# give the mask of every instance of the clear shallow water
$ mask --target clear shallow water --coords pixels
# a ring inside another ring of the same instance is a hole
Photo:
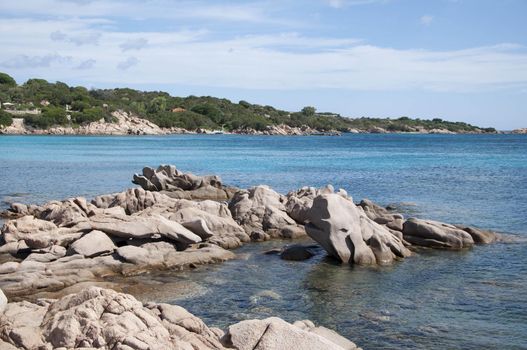
[[[367,349],[380,348],[527,348],[527,177],[527,137],[508,135],[348,135],[341,137],[259,137],[216,135],[212,136],[127,137],[32,137],[16,136],[0,137],[0,201],[38,202],[78,195],[93,196],[97,194],[119,191],[130,186],[131,173],[138,172],[145,165],[155,166],[161,163],[173,163],[183,170],[203,174],[220,174],[226,183],[242,187],[265,183],[283,193],[304,185],[322,186],[328,183],[345,188],[357,200],[366,196],[382,204],[405,203],[404,208],[411,215],[480,226],[514,234],[521,238],[515,242],[481,246],[466,252],[430,251],[391,266],[375,269],[335,265],[319,256],[306,262],[285,262],[261,252],[271,247],[282,246],[284,241],[244,246],[237,252],[245,258],[191,272],[174,274],[167,278],[187,280],[202,287],[203,291],[186,298],[175,297],[172,301],[185,307],[214,325],[223,326],[243,318],[275,315],[291,320],[307,318],[336,329]]]

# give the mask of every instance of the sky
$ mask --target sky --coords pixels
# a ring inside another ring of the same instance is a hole
[[[322,112],[336,112],[349,117],[390,117],[439,118],[506,130],[527,126],[527,0],[252,0],[247,1],[91,0],[26,0],[0,2],[0,71],[8,73],[21,83],[32,77],[95,88],[130,87],[145,90],[163,90],[176,96],[207,95],[247,101],[293,111],[309,105]]]

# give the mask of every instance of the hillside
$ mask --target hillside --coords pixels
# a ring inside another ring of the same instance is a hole
[[[146,92],[125,88],[88,90],[84,87],[71,87],[61,82],[51,83],[41,79],[31,79],[20,86],[6,73],[0,73],[0,100],[2,108],[0,112],[0,127],[11,125],[13,117],[23,118],[25,125],[36,130],[43,130],[59,126],[75,128],[103,120],[107,123],[114,123],[118,121],[114,112],[126,112],[135,117],[145,119],[164,129],[182,129],[193,131],[201,129],[245,133],[255,133],[272,130],[279,126],[286,131],[293,128],[318,132],[338,131],[343,132],[406,132],[471,133],[496,132],[495,128],[481,128],[462,122],[450,122],[439,119],[425,120],[402,117],[397,119],[365,118],[351,119],[332,113],[318,113],[314,107],[304,107],[301,111],[291,112],[280,110],[273,107],[254,104],[244,101],[234,103],[229,100],[207,96],[174,97],[165,92],[157,91]]]

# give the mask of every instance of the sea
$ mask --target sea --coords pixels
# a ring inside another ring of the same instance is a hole
[[[140,172],[144,166],[156,167],[160,164],[174,164],[180,170],[201,175],[216,174],[227,184],[244,188],[265,183],[283,194],[304,186],[323,186],[331,183],[335,188],[343,188],[357,201],[366,197],[382,205],[394,206],[407,217],[417,217],[476,226],[504,233],[504,241],[460,251],[421,250],[413,256],[390,266],[364,267],[337,264],[320,253],[309,261],[289,262],[263,252],[295,242],[277,241],[248,244],[234,251],[239,258],[222,264],[200,267],[191,271],[170,271],[149,277],[174,289],[165,290],[162,301],[181,305],[213,326],[221,328],[244,319],[277,316],[289,321],[306,319],[335,330],[365,349],[527,349],[527,135],[428,135],[406,134],[345,134],[341,136],[252,136],[230,135],[110,136],[0,136],[0,208],[4,209],[12,202],[37,203],[77,196],[92,197],[99,194],[118,192],[133,186],[132,175]],[[181,293],[177,288],[192,288],[190,293]],[[182,282],[175,288],[171,281]]]

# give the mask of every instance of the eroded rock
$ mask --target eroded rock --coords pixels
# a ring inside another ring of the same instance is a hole
[[[331,256],[343,262],[362,264],[387,264],[392,262],[397,258],[409,256],[410,252],[404,245],[402,241],[385,228],[370,219],[349,199],[337,194],[324,194],[316,197],[310,210],[307,215],[309,222],[306,226],[306,230],[309,236],[319,243]]]

